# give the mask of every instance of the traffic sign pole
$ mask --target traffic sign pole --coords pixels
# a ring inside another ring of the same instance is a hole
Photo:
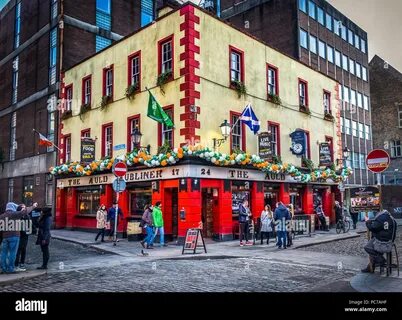
[[[114,244],[112,245],[116,246],[117,240],[117,227],[118,215],[119,205],[118,207],[119,195],[121,193],[117,192],[116,197],[116,208],[115,215],[114,232]]]

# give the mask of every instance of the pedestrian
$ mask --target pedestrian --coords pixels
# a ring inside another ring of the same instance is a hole
[[[287,228],[287,246],[289,247],[293,245],[293,235],[295,231],[294,230],[293,225],[294,211],[293,204],[288,204],[287,206],[290,216],[291,217],[289,226]]]
[[[32,223],[32,233],[33,235],[37,235],[38,229],[38,220],[40,216],[41,212],[41,208],[35,208],[30,214],[31,219]]]
[[[97,226],[98,232],[95,238],[95,241],[97,241],[100,235],[101,237],[101,242],[105,242],[104,239],[106,227],[107,213],[106,207],[103,203],[99,208],[97,212],[97,217],[96,215],[97,222]]]
[[[352,219],[353,227],[353,229],[356,229],[357,227],[358,216],[359,214],[357,211],[353,210],[351,206],[349,208],[349,213]],[[347,211],[347,208],[344,209]]]
[[[149,249],[153,249],[153,242],[152,244],[154,234],[153,229],[153,210],[152,205],[148,204],[145,207],[145,208],[144,212],[142,216],[141,226],[146,230],[147,235],[144,240],[140,242],[143,247]],[[145,243],[147,244],[145,247]]]
[[[343,211],[342,207],[338,201],[335,201],[335,208],[334,206],[335,213],[336,223],[340,222],[338,221],[343,221]]]
[[[115,202],[114,200],[112,208],[109,209],[107,216],[107,222],[111,223],[110,224],[110,229],[108,237],[109,240],[111,241],[114,234],[115,226],[116,213],[116,209],[118,204],[116,200]],[[123,213],[120,207],[118,209],[117,223],[116,227],[116,231],[119,223],[119,218],[124,219],[123,214]],[[117,240],[117,233],[116,235],[116,240],[117,242],[120,240]]]
[[[277,207],[274,212],[274,218],[277,232],[278,240],[277,245],[279,250],[283,245],[284,250],[285,249],[287,248],[287,226],[288,222],[287,221],[291,220],[291,217],[289,211],[284,204],[280,201],[279,200]]]
[[[329,230],[326,224],[326,220],[325,215],[322,208],[322,204],[318,204],[318,206],[316,208],[316,213],[321,225],[321,229],[324,231],[329,231]]]
[[[15,264],[15,271],[19,272],[20,271],[26,271],[25,264],[26,253],[26,249],[28,244],[29,237],[27,231],[28,230],[21,230],[20,233],[20,239],[16,257]],[[21,218],[21,221],[24,221],[25,224],[31,223],[30,219],[30,215],[29,214]],[[17,211],[21,211],[26,209],[26,205],[22,204],[17,207]]]
[[[17,211],[18,205],[12,202],[7,203],[5,212],[0,216],[0,220],[3,220],[4,224],[6,228],[3,232],[3,237],[1,257],[1,265],[2,273],[15,273],[15,261],[19,245],[20,237],[20,230],[18,230],[18,221],[23,217],[27,215],[36,207],[37,207],[37,203],[34,203],[32,207],[26,208],[21,211]],[[12,230],[7,230],[8,226],[12,226]],[[24,224],[19,224],[20,228],[24,226]]]
[[[153,234],[150,246],[152,247],[155,238],[159,231],[160,239],[160,246],[162,247],[166,247],[167,245],[164,241],[164,223],[162,211],[161,209],[162,205],[160,201],[158,201],[153,208],[152,213],[152,218],[154,229],[154,234]]]
[[[384,253],[391,252],[393,243],[395,241],[397,228],[397,223],[395,220],[387,210],[383,210],[376,215],[373,219],[368,219],[368,216],[365,217],[366,225],[372,236],[364,248],[369,255],[369,262],[366,268],[361,270],[364,273],[373,273],[376,266],[382,266],[387,262],[383,255]]]
[[[49,251],[50,238],[51,238],[50,230],[52,218],[51,209],[49,208],[43,208],[40,216],[38,222],[38,235],[36,245],[40,245],[43,257],[43,261],[41,266],[36,269],[42,269],[46,270],[50,256]]]
[[[269,243],[270,235],[272,234],[273,228],[272,230],[273,214],[270,205],[266,204],[261,214],[261,230],[260,234],[261,242],[261,246],[263,243],[264,235],[266,235],[267,241],[267,246]]]
[[[243,237],[244,237],[246,241],[246,245],[250,245],[249,241],[248,240],[248,224],[249,218],[251,215],[250,209],[249,208],[249,204],[247,199],[244,199],[242,204],[239,205],[239,228],[240,246],[243,246]]]

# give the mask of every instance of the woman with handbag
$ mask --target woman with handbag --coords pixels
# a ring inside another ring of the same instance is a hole
[[[273,229],[272,228],[272,216],[273,216],[270,205],[266,204],[264,209],[261,214],[261,230],[260,234],[261,240],[261,246],[263,243],[264,235],[266,235],[267,241],[267,245],[269,244],[270,234],[272,234]]]
[[[147,235],[144,240],[140,242],[143,247],[148,249],[153,249],[153,245],[152,241],[154,233],[153,232],[153,228],[152,209],[153,209],[152,205],[148,204],[145,207],[145,209],[140,225],[142,228],[146,230]],[[147,246],[145,247],[145,243],[147,243]]]
[[[43,255],[43,261],[42,266],[41,266],[36,269],[47,269],[47,265],[49,260],[49,245],[51,236],[50,231],[51,223],[52,219],[51,216],[52,216],[50,208],[43,208],[38,222],[39,228],[36,244],[41,246],[41,250]]]
[[[96,216],[97,222],[97,226],[98,232],[95,238],[95,241],[97,241],[100,235],[101,237],[101,242],[105,242],[104,238],[105,234],[106,227],[107,213],[106,207],[103,203],[99,208],[97,212],[97,218]]]

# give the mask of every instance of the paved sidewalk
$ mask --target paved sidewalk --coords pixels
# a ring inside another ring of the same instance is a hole
[[[19,282],[45,274],[46,274],[47,270],[30,270],[23,272],[19,272],[11,274],[0,274],[0,286],[18,281]]]
[[[61,240],[77,243],[95,249],[125,257],[140,257],[143,259],[149,259],[184,258],[190,255],[182,255],[182,246],[179,246],[174,243],[169,243],[169,246],[161,248],[156,244],[153,250],[143,249],[138,241],[130,241],[121,238],[115,247],[112,242],[105,242],[103,243],[94,241],[95,234],[87,232],[60,229],[58,230],[52,230],[52,237]],[[203,249],[199,250],[201,253],[194,257],[215,257],[213,256],[226,257],[234,256],[237,257],[246,257],[265,252],[279,251],[274,244],[276,240],[271,240],[270,245],[260,245],[258,240],[254,246],[239,246],[239,240],[220,242],[216,242],[209,239],[205,239],[207,250],[207,254],[203,253]],[[357,237],[359,237],[358,232],[364,232],[364,224],[359,224],[358,229],[350,231],[346,233],[337,234],[334,228],[328,232],[318,231],[309,236],[305,235],[296,236],[293,247],[287,249],[288,251],[300,248],[323,243]],[[147,256],[141,255],[141,249],[147,254]]]
[[[398,277],[396,271],[393,271],[393,274],[387,278],[384,272],[381,276],[379,272],[373,273],[375,274],[360,273],[355,276],[351,279],[350,283],[353,289],[360,292],[402,292],[402,276]]]

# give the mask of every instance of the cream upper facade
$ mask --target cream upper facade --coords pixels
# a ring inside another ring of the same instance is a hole
[[[198,143],[213,148],[213,138],[222,138],[219,127],[225,119],[236,126],[232,128],[232,134],[217,150],[227,153],[238,147],[252,154],[257,154],[257,138],[249,128],[236,120],[247,104],[251,105],[261,124],[260,132],[272,131],[275,150],[284,162],[300,165],[300,159],[290,152],[291,142],[289,134],[300,128],[307,132],[308,144],[307,154],[317,166],[319,159],[319,142],[331,141],[335,159],[341,157],[338,88],[337,82],[283,54],[188,3],[178,10],[169,12],[152,24],[66,71],[64,77],[64,95],[72,101],[72,117],[63,120],[60,143],[63,148],[62,160],[80,160],[81,135],[90,130],[89,136],[96,139],[96,159],[106,156],[113,145],[126,144],[127,149],[113,152],[112,156],[117,156],[131,149],[130,135],[135,125],[139,126],[142,136],[141,145],[150,145],[152,154],[156,153],[158,147],[165,141],[170,142],[174,148],[187,143]],[[147,87],[161,106],[167,109],[175,125],[172,130],[147,117],[149,95]],[[158,74],[172,67],[174,76],[161,88],[156,85]],[[126,89],[133,77],[139,80],[140,87],[133,100],[126,97]],[[102,110],[99,106],[102,98],[108,90],[112,91],[113,101]],[[240,81],[246,88],[247,94],[239,96],[232,83],[233,78]],[[80,108],[86,98],[90,100],[92,110],[79,116]],[[268,101],[268,89],[279,95],[281,105]],[[325,109],[334,116],[334,121],[324,119]],[[299,110],[301,102],[305,104],[310,115]],[[133,68],[132,57],[139,57]]]

